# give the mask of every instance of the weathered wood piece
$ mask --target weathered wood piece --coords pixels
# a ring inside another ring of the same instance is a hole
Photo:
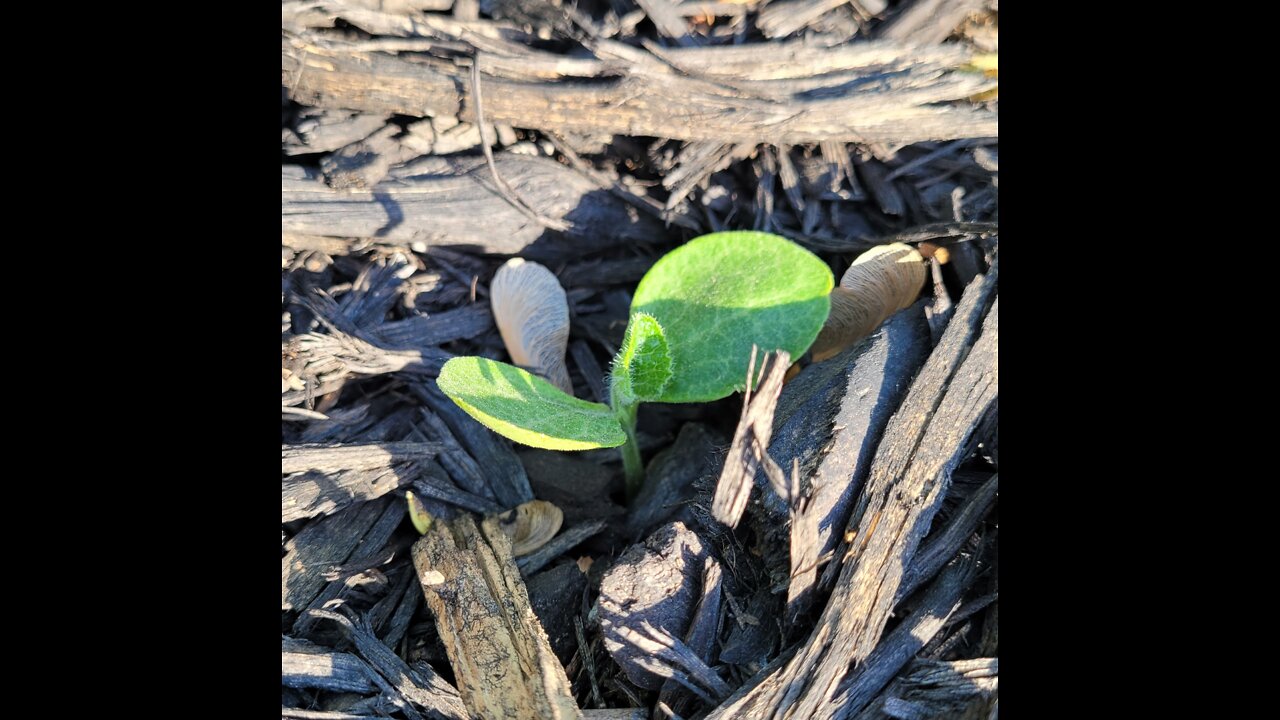
[[[394,467],[326,473],[315,471],[293,474],[282,479],[282,523],[319,515],[327,515],[355,502],[372,500],[412,482],[417,474],[412,464],[402,464]]]
[[[862,43],[839,48],[805,47],[797,42],[707,48],[651,49],[650,53],[618,43],[597,40],[593,47],[597,58],[575,65],[573,72],[603,80],[593,84],[549,81],[532,76],[528,68],[538,65],[563,72],[568,59],[548,53],[523,52],[508,57],[510,69],[522,79],[496,79],[482,62],[488,121],[562,133],[637,135],[722,143],[799,144],[830,140],[892,144],[998,135],[998,113],[970,105],[965,100],[996,85],[979,74],[956,71],[968,58],[961,46],[915,48],[886,41]],[[282,81],[296,101],[313,106],[421,116],[457,116],[468,122],[475,122],[468,70],[450,63],[420,63],[386,53],[361,51],[346,42],[284,37],[282,41]],[[486,54],[496,63],[507,46],[488,45]],[[376,216],[374,230],[385,223],[385,216]]]
[[[350,638],[357,652],[375,672],[370,675],[376,684],[410,717],[424,717],[415,711],[415,706],[425,710],[425,717],[442,720],[463,720],[468,717],[464,705],[455,689],[426,665],[410,666],[377,638],[365,618],[353,621],[345,615],[329,610],[313,610],[308,613],[316,619],[326,619],[337,623]]]
[[[357,573],[388,559],[387,546],[395,530],[401,523],[406,511],[404,503],[392,498],[385,498],[375,505],[381,508],[381,513],[361,535],[359,542],[342,564],[328,567],[315,567],[327,583],[308,604],[308,610],[322,609],[332,601],[344,595],[348,589],[346,580],[351,568]],[[310,635],[314,615],[308,612],[302,612],[293,626],[293,632],[300,636]]]
[[[386,442],[382,443],[356,443],[341,445],[282,445],[282,475],[311,470],[323,472],[333,472],[345,470],[376,469],[388,467],[398,461],[426,460],[432,457],[443,448],[435,443]]]
[[[294,688],[311,688],[339,692],[371,693],[376,687],[370,678],[368,669],[364,662],[351,653],[333,652],[307,642],[284,637],[282,641],[282,685]]]
[[[696,41],[689,35],[687,23],[675,3],[670,0],[635,0],[652,22],[661,35],[676,41],[679,45],[688,46],[696,45]]]
[[[565,236],[542,242],[548,231],[509,202],[495,185],[484,159],[467,156],[428,157],[391,169],[386,178],[371,188],[332,189],[309,168],[282,164],[282,232],[295,234],[352,237],[373,237],[392,242],[420,242],[463,247],[486,253],[521,254],[529,258],[555,260],[638,241],[650,241],[665,234],[660,223],[605,191],[580,174],[548,158],[502,153],[494,158],[499,173],[518,198],[540,215],[566,222],[570,227]]]
[[[953,33],[969,14],[979,11],[989,0],[917,0],[913,2],[900,4],[904,9],[878,28],[877,37],[928,44],[941,42]]]
[[[371,335],[377,339],[380,346],[392,350],[419,350],[462,339],[474,338],[494,328],[492,313],[487,302],[478,302],[450,310],[381,323],[371,330]]]
[[[939,506],[954,469],[969,446],[968,438],[998,395],[998,329],[997,268],[994,264],[989,274],[973,283],[966,291],[943,338],[916,379],[903,404],[891,420],[875,456],[866,489],[860,497],[849,524],[852,541],[830,600],[808,641],[786,665],[772,673],[744,695],[717,708],[710,717],[782,717],[784,713],[817,718],[832,717],[832,702],[851,665],[861,666],[874,649],[892,609],[902,577]]]
[[[644,666],[648,653],[637,648],[629,639],[633,633],[641,633],[645,624],[676,637],[683,636],[689,626],[699,599],[706,550],[699,536],[681,522],[665,525],[642,543],[629,548],[607,572],[602,580],[598,602],[599,614],[606,649],[632,682],[645,689],[656,690],[661,688],[664,678]]]
[[[849,717],[868,705],[885,685],[922,650],[960,608],[962,594],[971,586],[976,573],[977,557],[958,557],[932,584],[908,617],[880,640],[875,649],[857,669],[841,682],[833,699],[823,713],[822,717]]]
[[[496,720],[508,718],[581,718],[566,676],[530,604],[528,594],[511,553],[511,544],[495,517],[486,518],[479,527],[467,514],[438,524],[413,546],[413,558],[428,604],[452,666],[463,701],[472,717]]]
[[[302,610],[314,599],[328,581],[325,576],[330,569],[345,562],[364,536],[388,508],[391,498],[385,496],[374,501],[350,506],[336,513],[311,522],[284,544],[285,553],[282,559],[282,611]]]
[[[442,447],[432,443],[395,442],[391,443],[367,443],[323,446],[319,445],[282,446],[282,469],[285,476],[282,480],[282,522],[331,513],[354,502],[371,500],[413,482],[419,474],[415,460],[431,459]]]
[[[756,24],[767,38],[785,37],[811,24],[824,14],[846,3],[849,0],[783,0],[785,1],[771,3],[760,11]]]
[[[647,720],[648,714],[644,708],[606,708],[604,709],[587,709],[582,711],[584,720]]]
[[[754,346],[750,360],[741,416],[713,497],[712,512],[715,519],[731,528],[736,526],[744,513],[757,472],[770,462],[765,453],[773,434],[774,412],[790,362],[790,354],[782,350],[771,356],[765,355],[760,358],[762,380],[753,392],[751,388],[754,383],[757,364],[756,348]],[[789,492],[784,495],[790,500]]]
[[[949,519],[945,527],[931,535],[917,553],[910,567],[903,577],[896,600],[901,601],[927,582],[957,554],[981,522],[994,502],[998,492],[998,474],[994,474],[966,499],[963,506]]]
[[[388,116],[384,114],[365,114],[336,109],[324,109],[308,108],[301,113],[295,124],[296,131],[286,130],[282,131],[282,145],[286,154],[293,155],[333,151],[359,141],[385,126]]]
[[[897,678],[864,710],[853,717],[857,720],[885,720],[907,718],[947,718],[986,720],[993,717],[989,712],[970,714],[965,713],[976,698],[983,701],[994,699],[998,691],[999,677],[999,658],[983,657],[954,661],[916,660]]]
[[[308,384],[304,390],[282,392],[282,406],[298,405],[343,388],[349,377],[364,377],[398,372],[435,377],[450,355],[438,349],[392,351],[383,349],[358,337],[346,333],[332,326],[327,333],[308,333],[292,337],[281,351],[301,358],[302,376]]]
[[[722,583],[722,572],[720,564],[713,558],[708,557],[704,563],[702,582],[702,596],[694,612],[690,627],[684,638],[684,642],[692,653],[708,666],[713,663],[721,617]],[[688,716],[695,702],[694,697],[684,686],[673,678],[664,684],[657,700],[677,715]],[[721,697],[729,693],[723,692]]]
[[[531,606],[546,633],[552,648],[563,665],[567,665],[577,649],[574,619],[580,612],[587,577],[575,562],[566,562],[528,578],[527,587]]]
[[[782,429],[769,454],[785,469],[790,469],[792,460],[798,461],[807,486],[805,499],[793,514],[790,537],[790,583],[788,589],[788,616],[794,618],[806,609],[820,569],[830,556],[853,508],[854,500],[870,470],[873,454],[886,426],[905,395],[913,377],[929,353],[930,333],[918,306],[893,315],[875,334],[828,362],[836,363],[845,382],[823,398],[808,396],[822,408],[817,414],[797,413],[781,421]],[[816,424],[814,415],[830,417],[830,424]],[[796,380],[797,396],[806,388]],[[826,414],[834,405],[835,413]]]

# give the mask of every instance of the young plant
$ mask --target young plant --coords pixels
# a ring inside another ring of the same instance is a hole
[[[634,497],[643,479],[643,468],[635,436],[637,409],[641,402],[687,403],[718,400],[742,389],[753,344],[765,350],[782,349],[799,358],[813,342],[828,315],[833,278],[827,266],[813,254],[786,239],[765,232],[718,232],[692,240],[660,259],[642,279],[636,291],[624,340],[611,368],[609,405],[585,401],[567,394],[545,380],[512,365],[478,357],[456,357],[445,363],[437,382],[442,391],[471,416],[510,440],[538,448],[576,450],[621,446],[629,496]]]

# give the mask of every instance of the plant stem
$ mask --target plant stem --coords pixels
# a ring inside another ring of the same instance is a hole
[[[636,426],[638,403],[614,404],[614,411],[627,437],[627,441],[619,448],[622,458],[626,479],[627,495],[628,501],[633,500],[639,492],[643,484],[644,478],[644,468],[636,437]]]

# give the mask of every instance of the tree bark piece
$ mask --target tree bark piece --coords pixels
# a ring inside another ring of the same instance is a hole
[[[282,686],[296,688],[313,688],[337,692],[371,693],[376,688],[369,675],[370,671],[362,660],[350,653],[332,652],[319,646],[285,637],[282,641]]]
[[[966,291],[945,334],[887,428],[873,462],[870,478],[851,517],[849,551],[836,553],[844,562],[835,589],[809,640],[785,666],[773,672],[745,694],[719,707],[708,717],[720,719],[731,717],[778,718],[784,717],[831,718],[833,700],[850,668],[860,666],[875,648],[891,612],[903,576],[944,497],[952,472],[967,451],[969,437],[998,396],[998,299],[996,295],[997,268],[994,264],[989,275],[974,282]]]
[[[518,198],[544,217],[564,221],[571,228],[554,243],[539,242],[548,231],[515,206],[497,189],[483,157],[426,157],[391,170],[389,176],[370,188],[331,189],[316,173],[300,166],[282,165],[282,232],[289,234],[352,237],[372,237],[391,242],[419,242],[466,247],[485,253],[517,254],[550,262],[637,241],[651,241],[664,235],[662,225],[653,217],[642,214],[580,174],[548,158],[502,153],[495,157],[496,168]]]
[[[453,521],[441,522],[413,546],[412,555],[425,596],[454,671],[459,692],[473,717],[497,720],[508,718],[581,718],[565,675],[530,604],[527,592],[512,555],[511,545],[495,518],[488,518],[478,527],[471,517],[464,514]]]
[[[316,597],[328,582],[325,575],[333,567],[346,562],[361,540],[377,523],[389,506],[390,498],[385,496],[374,501],[350,506],[334,514],[313,521],[285,543],[285,554],[282,560],[282,611],[302,610]]]
[[[784,424],[783,447],[770,450],[772,456],[788,471],[793,457],[799,461],[808,483],[807,496],[792,520],[790,539],[790,583],[788,591],[789,617],[794,618],[807,607],[820,569],[835,546],[853,508],[854,500],[869,472],[875,448],[915,374],[929,353],[929,330],[918,307],[899,313],[884,323],[876,334],[830,362],[843,363],[845,383],[828,397],[839,398],[829,425],[803,420],[811,414],[792,415]],[[814,441],[815,427],[831,428],[826,445]],[[810,450],[800,458],[791,449]]]
[[[773,43],[727,48],[656,49],[661,56],[617,43],[597,42],[598,67],[581,68],[604,82],[590,83],[484,77],[485,113],[487,121],[561,133],[634,135],[720,143],[803,144],[832,140],[893,145],[933,140],[998,136],[998,113],[968,104],[966,99],[996,86],[994,80],[954,70],[968,58],[963,48],[919,48],[887,42],[859,43],[853,48],[806,48],[796,43]],[[476,122],[467,69],[448,63],[418,63],[386,53],[357,51],[351,44],[309,37],[282,39],[282,81],[297,102],[318,107],[425,116],[457,116],[467,122]],[[518,60],[533,64],[525,53]]]
[[[282,446],[282,475],[311,470],[325,472],[387,468],[397,461],[426,460],[431,458],[443,448],[433,443],[395,442],[379,443],[360,443],[330,446],[308,445]]]
[[[757,354],[753,346],[740,419],[729,451],[715,489],[712,505],[712,512],[715,519],[731,528],[736,526],[745,511],[756,475],[763,465],[767,468],[769,461],[765,451],[770,442],[774,427],[774,413],[790,361],[790,354],[779,349],[771,358],[767,353],[761,356],[760,363],[763,379],[753,393],[751,389],[755,374]],[[777,492],[790,504],[791,492]]]

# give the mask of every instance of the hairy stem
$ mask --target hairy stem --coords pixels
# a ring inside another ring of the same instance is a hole
[[[627,436],[627,440],[619,449],[622,457],[626,480],[627,493],[628,501],[634,499],[641,489],[644,479],[644,469],[636,437],[636,426],[638,403],[618,402],[615,396],[613,407],[617,418]]]

